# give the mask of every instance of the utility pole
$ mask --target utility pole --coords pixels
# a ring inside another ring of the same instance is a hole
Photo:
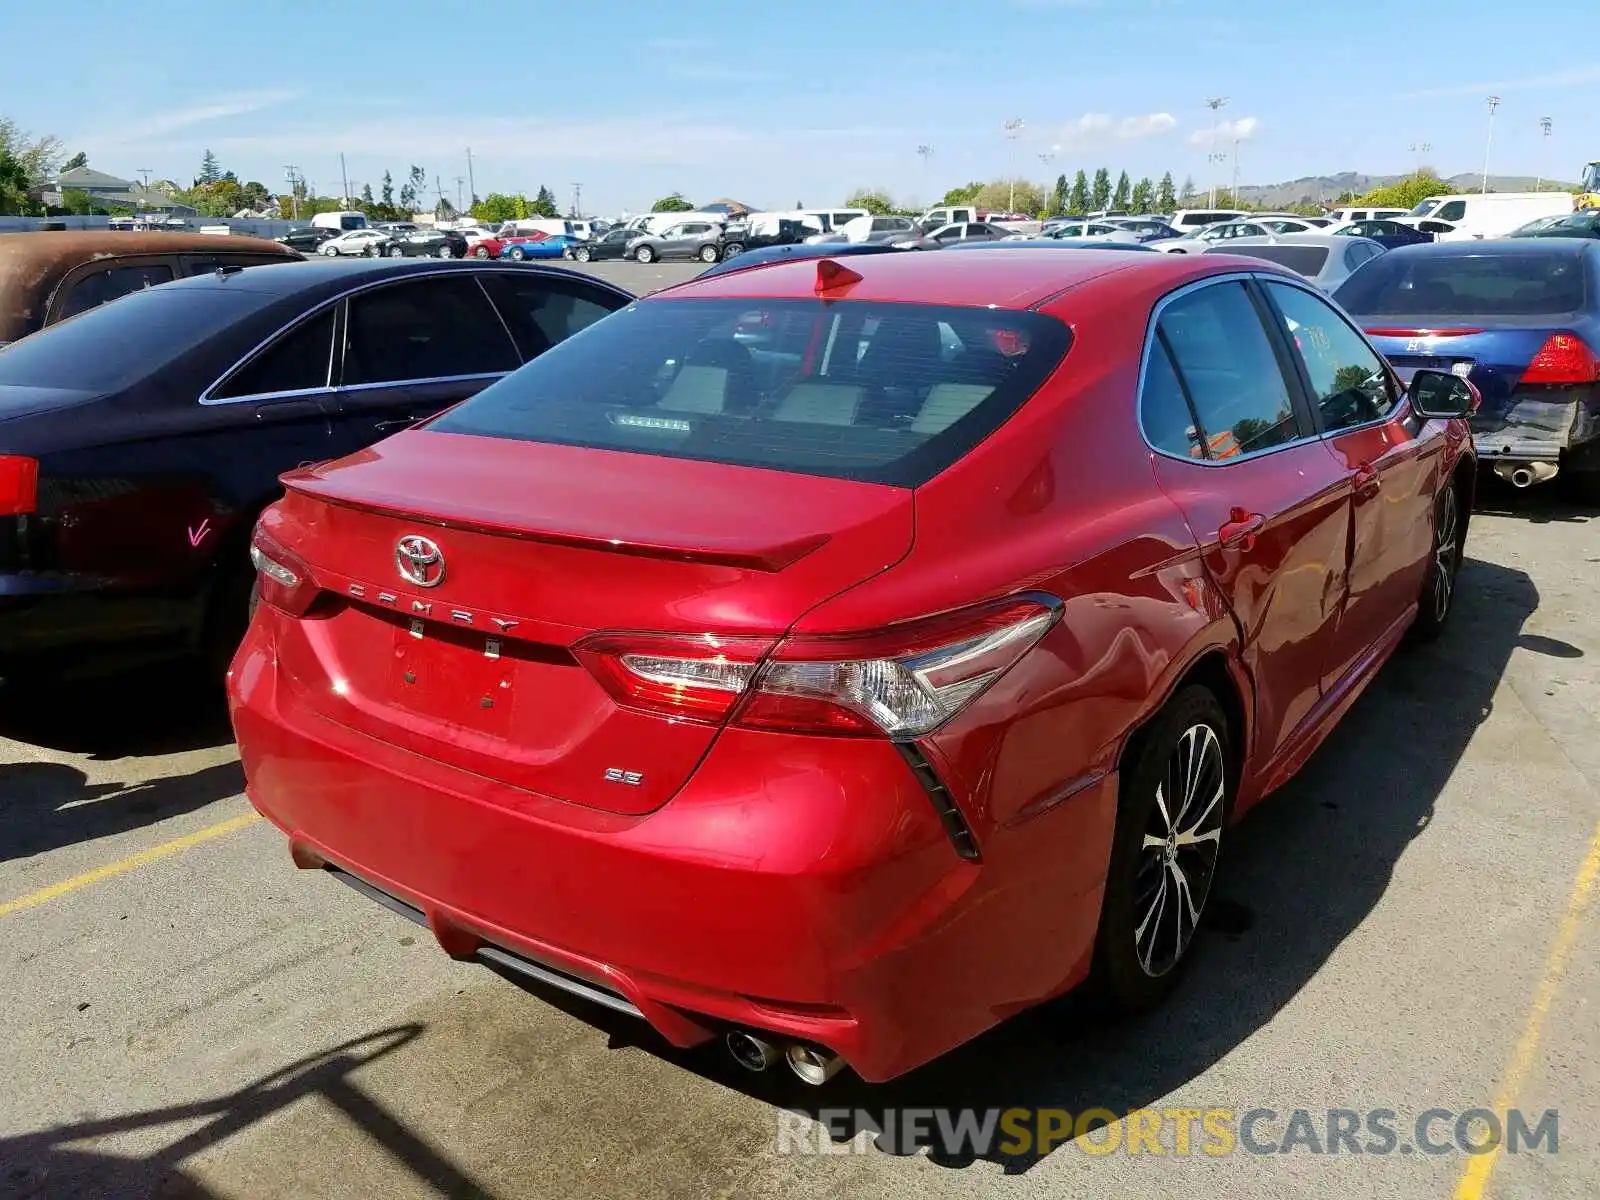
[[[435,188],[437,200],[441,205],[445,200],[445,195],[442,188],[442,184],[439,175],[435,175]]]
[[[300,193],[299,189],[300,179],[297,166],[291,165],[285,165],[286,178],[290,186],[291,206],[291,220],[298,220],[298,209]]]
[[[142,177],[143,187],[148,191],[150,177],[153,172],[151,168],[138,168],[135,172]]]
[[[1547,144],[1552,131],[1552,119],[1548,116],[1544,116],[1539,122],[1542,134],[1542,141],[1540,159],[1537,169],[1535,192],[1541,190],[1542,180],[1542,166],[1548,155]]]
[[[468,190],[473,202],[476,203],[477,199],[473,169],[473,156],[470,146],[465,150],[467,167]]]
[[[1231,207],[1237,208],[1240,206],[1239,187],[1240,170],[1239,157],[1240,139],[1236,131],[1233,141],[1232,157],[1233,162],[1232,188],[1230,200]]]
[[[1492,95],[1486,98],[1486,102],[1488,109],[1488,121],[1485,156],[1482,183],[1482,193],[1487,195],[1491,152],[1492,148],[1494,116],[1500,102],[1500,96]]]
[[[1220,151],[1214,151],[1207,155],[1208,167],[1208,175],[1211,181],[1208,203],[1208,207],[1215,208],[1217,203],[1217,196],[1216,176],[1220,165],[1228,160],[1227,152]]]
[[[1205,104],[1212,114],[1211,142],[1214,148],[1219,136],[1220,111],[1228,102],[1228,96],[1215,96],[1206,98]],[[1213,164],[1207,174],[1211,177],[1208,206],[1214,208],[1216,204],[1216,179],[1215,164],[1221,156],[1212,152],[1208,157],[1208,163]]]
[[[347,208],[350,203],[350,191],[348,178],[347,174],[344,154],[341,151],[340,156],[343,203]]]
[[[1025,124],[1024,118],[1016,117],[1005,121],[1003,125],[1003,131],[1010,145],[1009,159],[1010,195],[1008,206],[1008,213],[1015,210],[1015,151],[1016,141],[1020,136]]]
[[[571,214],[574,219],[582,218],[581,200],[582,186],[582,182],[573,182],[571,186],[573,190],[573,197]]]
[[[455,181],[457,184],[458,193],[457,212],[465,211],[462,200],[462,190],[466,180],[464,176],[456,176]]]

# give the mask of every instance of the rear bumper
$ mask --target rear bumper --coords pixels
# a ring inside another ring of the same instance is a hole
[[[1592,404],[1578,398],[1563,398],[1555,400],[1532,398],[1519,400],[1502,416],[1488,420],[1478,419],[1473,422],[1474,444],[1480,459],[1487,462],[1557,462],[1569,451],[1600,437],[1600,414]]]
[[[901,1074],[1083,979],[1090,963],[1115,807],[1114,776],[1022,826],[989,835],[979,864],[957,856],[924,789],[891,744],[863,739],[823,739],[729,730],[671,802],[646,816],[614,815],[503,786],[379,742],[298,708],[274,667],[270,612],[252,625],[230,673],[230,705],[253,804],[287,833],[296,863],[304,867],[334,866],[418,911],[446,953],[466,960],[500,950],[623,1002],[675,1045],[692,1046],[733,1025],[827,1046],[872,1082]]]

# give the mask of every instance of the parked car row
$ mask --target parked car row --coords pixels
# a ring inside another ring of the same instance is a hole
[[[140,650],[199,653],[223,674],[251,802],[286,834],[296,865],[321,870],[427,927],[445,950],[634,1018],[677,1047],[718,1046],[751,1072],[786,1065],[814,1085],[848,1067],[871,1082],[913,1070],[1024,1008],[1090,981],[1117,1007],[1142,1010],[1172,991],[1204,926],[1237,819],[1294,776],[1405,637],[1435,638],[1450,621],[1481,463],[1517,484],[1600,469],[1600,240],[1561,236],[1397,246],[1326,232],[1230,238],[1200,254],[1164,254],[1134,240],[1008,237],[932,240],[956,258],[869,240],[751,247],[645,299],[562,267],[487,261],[370,261],[229,263],[90,307],[0,349],[0,675]],[[1330,294],[1265,250],[1374,251]],[[27,305],[48,313],[74,265]],[[121,269],[80,244],[84,270]]]

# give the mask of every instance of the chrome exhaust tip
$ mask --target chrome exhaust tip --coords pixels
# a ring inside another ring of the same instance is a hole
[[[743,1031],[736,1030],[725,1035],[725,1045],[730,1055],[739,1066],[751,1072],[761,1072],[776,1064],[781,1056],[778,1048],[764,1039]]]
[[[1496,464],[1495,473],[1518,489],[1524,489],[1533,485],[1548,482],[1558,474],[1559,468],[1556,463],[1538,461],[1513,464]]]
[[[793,1043],[786,1050],[786,1061],[796,1076],[809,1085],[820,1086],[833,1077],[844,1064],[841,1057],[831,1052],[801,1043]]]

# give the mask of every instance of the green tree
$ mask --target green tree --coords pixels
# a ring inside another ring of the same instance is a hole
[[[1152,212],[1155,184],[1147,177],[1142,177],[1132,188],[1129,200],[1130,211],[1135,214],[1146,214]]]
[[[86,153],[80,151],[69,158],[61,167],[61,171],[65,172],[81,168],[87,167],[88,163],[88,158]]]
[[[1095,172],[1091,198],[1093,210],[1100,211],[1108,208],[1112,190],[1108,168],[1102,167]]]
[[[534,216],[551,219],[559,218],[561,214],[553,193],[547,186],[541,185],[534,200],[529,206],[529,210]]]
[[[383,175],[379,201],[383,209],[392,212],[395,206],[394,186],[391,172],[386,169]]]
[[[652,206],[652,213],[669,213],[693,211],[694,207],[692,203],[686,199],[681,192],[675,191],[667,196],[657,200]]]
[[[995,180],[985,184],[971,203],[981,208],[993,210],[1010,210],[1014,205],[1017,210],[1035,215],[1045,207],[1047,200],[1046,193],[1036,184],[1029,180],[1019,178],[1014,180],[1006,179]]]
[[[1408,177],[1392,185],[1376,188],[1360,198],[1359,203],[1372,206],[1410,209],[1423,200],[1432,196],[1448,194],[1454,189],[1429,170],[1414,176]]]
[[[38,185],[50,175],[54,166],[61,158],[62,146],[60,140],[52,135],[45,135],[35,138],[21,130],[13,120],[0,116],[0,155],[8,154],[18,163],[29,186]]]
[[[1111,207],[1116,210],[1126,210],[1130,203],[1130,180],[1127,172],[1123,170],[1119,175],[1111,198]]]
[[[1155,199],[1155,210],[1170,214],[1177,208],[1177,202],[1172,175],[1169,171],[1164,173],[1157,187]]]
[[[1063,172],[1057,178],[1051,199],[1050,212],[1052,216],[1062,215],[1066,212],[1069,193],[1069,184],[1066,176]]]
[[[426,172],[422,167],[412,164],[409,169],[407,181],[401,188],[399,206],[403,212],[413,215],[419,211],[426,188]]]
[[[26,215],[32,207],[28,198],[29,178],[23,163],[7,149],[0,147],[0,215]]]
[[[526,214],[526,199],[505,194],[491,193],[472,207],[471,214],[477,220],[496,225],[500,223],[519,219]]]
[[[947,190],[940,202],[941,206],[966,205],[973,204],[985,185],[982,181],[972,181],[965,185]]]
[[[251,181],[244,184],[242,188],[242,193],[245,206],[257,211],[262,211],[270,207],[272,200],[271,194],[263,183],[256,181]]]
[[[370,183],[363,185],[359,201],[359,205],[364,212],[372,213],[376,206],[376,200]]]
[[[223,177],[216,155],[208,148],[203,152],[202,162],[199,174],[195,180],[195,187],[208,186],[216,183]]]
[[[85,216],[91,215],[94,210],[92,198],[88,192],[80,189],[66,189],[62,194],[62,207],[67,214]]]
[[[1087,212],[1089,207],[1089,193],[1087,176],[1084,170],[1080,169],[1076,172],[1068,200],[1067,212],[1076,215],[1081,215]]]
[[[858,188],[849,195],[844,202],[846,207],[863,208],[875,216],[889,215],[895,211],[895,207],[889,195],[883,191],[864,188]]]
[[[1197,195],[1192,177],[1186,176],[1182,188],[1179,193],[1176,206],[1191,207],[1197,202]]]

